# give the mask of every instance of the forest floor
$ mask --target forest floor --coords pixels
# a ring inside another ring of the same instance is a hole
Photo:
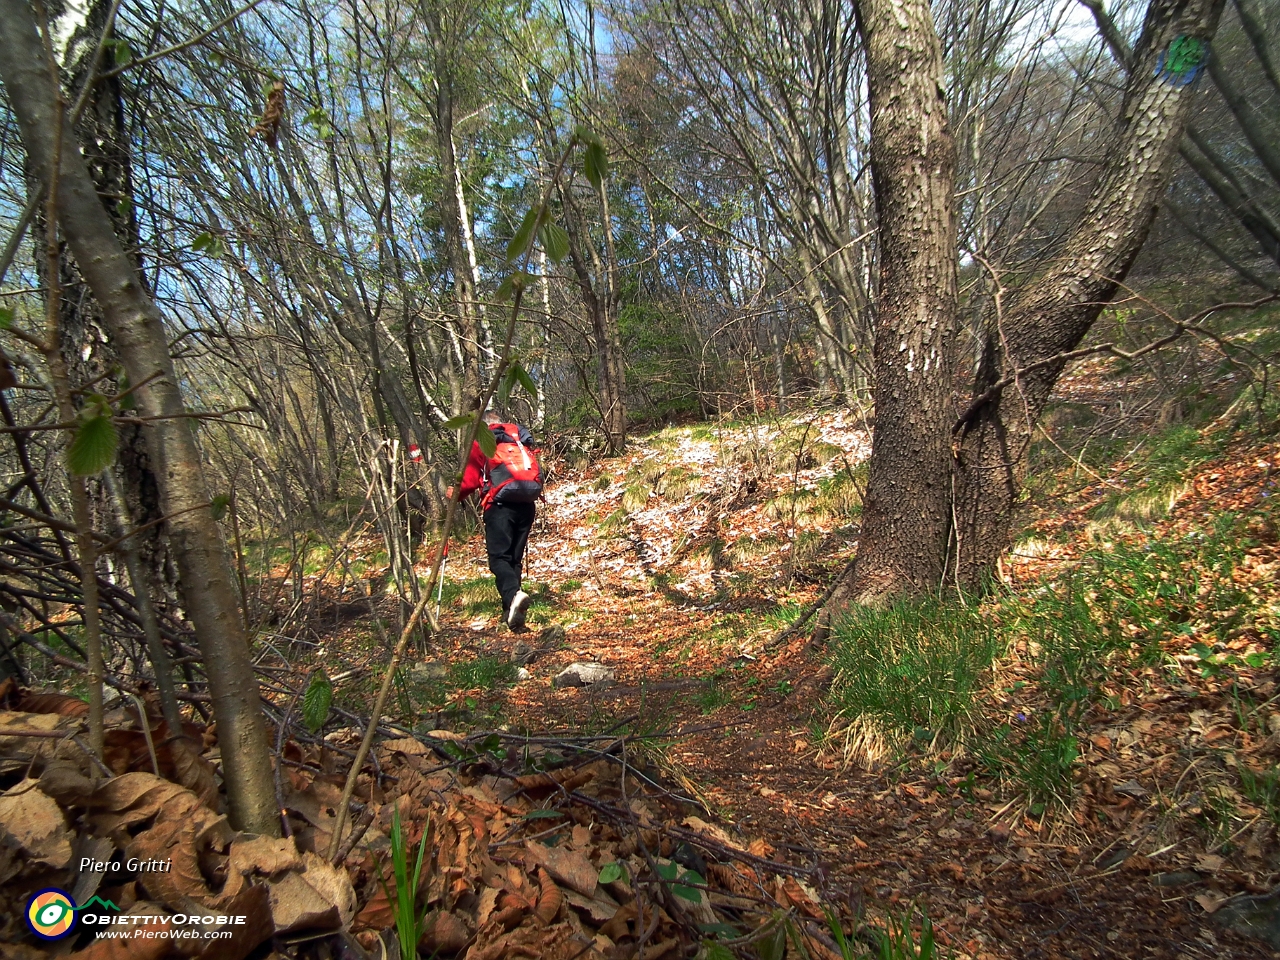
[[[850,614],[823,648],[784,633],[846,566],[854,551],[870,434],[850,411],[815,410],[761,422],[677,425],[635,439],[625,454],[571,470],[556,462],[525,561],[531,628],[517,635],[504,626],[475,524],[451,547],[436,634],[398,672],[383,739],[359,781],[337,868],[325,864],[342,784],[396,632],[398,601],[370,587],[385,582],[372,530],[268,572],[259,582],[268,609],[295,608],[260,628],[257,662],[276,715],[277,795],[294,838],[284,843],[232,835],[219,815],[217,737],[207,727],[173,738],[156,715],[144,732],[127,700],[110,710],[103,782],[71,743],[84,701],[0,684],[0,822],[49,824],[0,856],[0,958],[43,956],[19,937],[27,896],[50,885],[102,897],[126,912],[242,909],[255,920],[214,952],[170,953],[162,941],[144,957],[378,958],[396,918],[394,884],[384,884],[397,811],[410,838],[433,837],[420,897],[431,906],[426,947],[470,960],[668,957],[841,958],[837,932],[856,941],[843,957],[917,957],[913,951],[878,952],[877,937],[906,923],[921,941],[926,914],[943,955],[957,959],[1280,957],[1260,932],[1280,944],[1275,897],[1280,875],[1280,662],[1280,444],[1251,432],[1176,425],[1121,439],[1071,437],[1074,412],[1112,402],[1087,373],[1070,382],[1054,428],[1089,460],[1050,453],[1031,485],[1031,518],[986,598]],[[115,871],[85,886],[72,868],[71,849],[173,859],[173,875]],[[552,683],[573,662],[605,664],[613,678],[579,688]],[[142,956],[84,930],[76,938],[83,960]],[[333,701],[309,719],[320,670],[332,679]]]
[[[895,740],[883,726],[852,722],[828,689],[842,682],[830,650],[810,648],[803,635],[771,650],[768,643],[845,566],[856,539],[856,506],[869,435],[848,413],[821,412],[771,424],[673,427],[635,441],[627,454],[554,477],[531,540],[525,575],[535,599],[529,632],[515,636],[502,625],[478,534],[451,549],[439,636],[426,660],[410,668],[400,704],[416,715],[426,703],[428,728],[638,733],[637,750],[673,792],[700,803],[731,836],[812,872],[823,896],[846,916],[927,911],[947,956],[958,958],[1280,957],[1262,941],[1243,937],[1218,922],[1235,897],[1267,893],[1280,878],[1280,795],[1275,772],[1280,740],[1275,644],[1280,553],[1271,501],[1280,471],[1280,446],[1254,439],[1181,449],[1173,464],[1133,452],[1096,469],[1080,462],[1041,488],[1036,520],[1002,571],[1010,596],[1033,597],[1118,539],[1141,553],[1159,544],[1205,541],[1231,516],[1238,557],[1210,584],[1177,555],[1153,577],[1196,585],[1157,593],[1172,600],[1154,659],[1107,655],[1104,676],[1075,704],[1065,783],[1047,789],[1034,778],[1044,744],[1030,739],[1001,766],[977,740],[938,737],[928,730]],[[973,706],[972,728],[1005,731],[1048,709],[1037,643],[1025,636],[1001,652]],[[355,619],[319,635],[330,671],[360,663],[354,636],[368,638],[368,623]],[[551,681],[570,662],[606,663],[616,678],[581,688],[556,688]],[[1116,611],[1113,626],[1139,639],[1144,627]],[[354,708],[369,692],[358,686],[339,693]],[[516,662],[529,672],[512,683]]]

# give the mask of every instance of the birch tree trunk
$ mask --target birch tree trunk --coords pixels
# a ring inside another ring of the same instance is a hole
[[[101,310],[114,345],[130,379],[141,415],[150,419],[146,437],[152,451],[185,606],[199,640],[208,676],[233,824],[240,829],[274,836],[280,832],[272,774],[258,692],[239,615],[238,600],[220,533],[211,511],[200,459],[185,414],[159,311],[140,283],[139,277],[118,239],[66,120],[59,92],[51,82],[50,64],[28,0],[0,0],[0,72],[34,173],[46,185],[56,178],[58,218],[74,257]],[[56,151],[59,135],[68,149]]]

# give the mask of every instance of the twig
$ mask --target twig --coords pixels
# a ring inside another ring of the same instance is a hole
[[[117,776],[111,769],[107,767],[99,756],[92,750],[77,735],[73,735],[68,738],[87,755],[93,764],[109,779]]]
[[[76,734],[77,730],[73,728],[58,730],[43,730],[27,728],[10,728],[0,727],[0,738],[9,737],[23,737],[57,739],[64,739],[72,737]]]
[[[190,39],[170,46],[133,60],[103,74],[103,78],[109,78],[119,75],[125,71],[154,61],[199,44],[212,35],[264,1],[262,0],[250,0],[252,1]]]
[[[365,805],[350,834],[339,850],[335,858],[332,862],[334,866],[339,866],[343,863],[363,837],[371,825],[374,819],[373,805]]]
[[[1280,299],[1280,294],[1272,294],[1254,301],[1223,303],[1201,311],[1185,321],[1180,321],[1159,310],[1161,317],[1176,328],[1173,332],[1132,351],[1126,351],[1111,342],[1061,353],[1029,364],[996,382],[972,400],[953,426],[953,433],[959,432],[971,423],[983,406],[1026,374],[1038,369],[1067,363],[1092,355],[1105,353],[1130,362],[1168,345],[1188,332],[1197,333],[1220,342],[1218,335],[1199,326],[1201,322],[1216,312],[1229,309],[1254,309]]]
[[[156,749],[151,733],[149,720],[146,712],[145,705],[141,698],[136,694],[128,694],[137,706],[139,718],[139,726],[143,733],[152,765],[154,774],[159,778],[161,776]]]
[[[301,694],[300,690],[296,691],[293,696],[285,713],[278,725],[275,752],[276,767],[275,772],[275,788],[277,803],[281,818],[283,838],[288,838],[292,835],[284,802],[282,768],[281,758],[283,753],[284,739],[287,732],[292,713]]]

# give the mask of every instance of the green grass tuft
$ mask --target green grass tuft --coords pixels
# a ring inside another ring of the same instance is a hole
[[[653,492],[653,488],[646,482],[633,480],[625,487],[621,500],[621,509],[624,515],[633,513],[643,508]]]
[[[843,714],[851,719],[875,717],[903,740],[950,741],[963,736],[994,660],[1004,652],[1005,642],[988,617],[981,615],[977,606],[928,598],[914,602],[900,601],[882,609],[855,608],[835,626],[832,660],[835,673],[831,696]]]
[[[477,657],[468,661],[456,662],[450,665],[448,681],[450,685],[457,689],[469,689],[480,688],[489,690],[514,681],[517,667],[509,661],[498,657]]]
[[[441,595],[442,608],[451,609],[459,609],[467,616],[478,616],[484,614],[497,614],[501,612],[501,601],[496,591],[493,578],[487,575],[464,580],[445,579]]]
[[[669,501],[679,501],[684,499],[691,493],[699,489],[704,483],[704,477],[688,469],[681,467],[674,467],[664,473],[657,484],[656,492]]]

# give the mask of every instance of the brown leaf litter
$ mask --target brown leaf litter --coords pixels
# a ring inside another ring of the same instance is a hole
[[[395,888],[389,861],[392,810],[399,810],[410,850],[426,839],[426,862],[416,899],[427,909],[422,946],[440,955],[478,960],[517,957],[598,960],[680,955],[704,936],[698,924],[724,924],[750,935],[782,908],[816,920],[822,916],[813,891],[794,876],[773,877],[769,861],[690,812],[685,804],[625,761],[628,739],[523,738],[504,732],[446,738],[406,737],[384,741],[359,794],[359,813],[346,828],[345,860],[332,866],[318,852],[327,848],[340,795],[329,746],[289,742],[281,785],[289,837],[278,839],[237,834],[213,798],[144,769],[108,776],[75,741],[84,721],[70,714],[0,711],[0,743],[9,769],[26,773],[0,796],[0,903],[6,940],[22,940],[26,897],[50,885],[111,902],[127,916],[150,914],[147,930],[170,930],[173,914],[248,917],[217,945],[181,939],[95,940],[83,928],[69,940],[82,946],[76,957],[244,957],[268,939],[288,955],[296,945],[330,938],[342,950],[379,956],[393,938]],[[80,872],[74,858],[85,849],[113,866],[99,874]],[[821,923],[799,927],[805,940],[822,943]],[[163,869],[120,867],[120,863],[163,864]]]

